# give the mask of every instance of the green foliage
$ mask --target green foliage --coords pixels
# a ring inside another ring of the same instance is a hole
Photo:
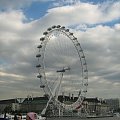
[[[5,114],[6,113],[10,113],[12,110],[11,106],[6,106],[4,109]]]

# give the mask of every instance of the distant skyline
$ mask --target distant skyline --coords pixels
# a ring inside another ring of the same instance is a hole
[[[0,0],[0,99],[7,99],[12,98],[27,97],[27,95],[33,95],[33,97],[39,96],[43,96],[43,92],[39,86],[39,81],[36,77],[37,73],[37,69],[35,67],[37,63],[37,60],[35,56],[37,52],[37,46],[40,42],[39,39],[44,31],[50,26],[59,24],[67,27],[73,32],[80,42],[87,60],[89,77],[88,84],[89,82],[87,97],[110,98],[120,98],[120,51],[120,0],[10,0]]]

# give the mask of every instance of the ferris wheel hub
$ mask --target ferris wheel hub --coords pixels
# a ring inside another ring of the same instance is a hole
[[[70,70],[72,68],[68,67],[64,67],[63,69],[55,71],[58,72],[65,72],[66,70]]]

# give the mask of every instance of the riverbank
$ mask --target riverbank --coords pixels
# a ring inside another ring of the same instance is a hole
[[[86,118],[72,117],[52,117],[50,118],[46,118],[46,120],[120,120],[120,117],[101,117],[97,118],[99,117],[95,118]]]

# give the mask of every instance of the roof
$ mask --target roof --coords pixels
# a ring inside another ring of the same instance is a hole
[[[94,102],[98,103],[101,102],[97,99],[99,98],[84,98],[84,101],[90,102]]]
[[[33,98],[26,98],[23,102],[22,104],[29,104],[27,103],[36,104],[43,103],[47,103],[48,99],[47,97],[35,97]]]
[[[15,99],[10,99],[6,100],[0,100],[0,104],[9,104],[13,103],[17,103],[19,102]]]

